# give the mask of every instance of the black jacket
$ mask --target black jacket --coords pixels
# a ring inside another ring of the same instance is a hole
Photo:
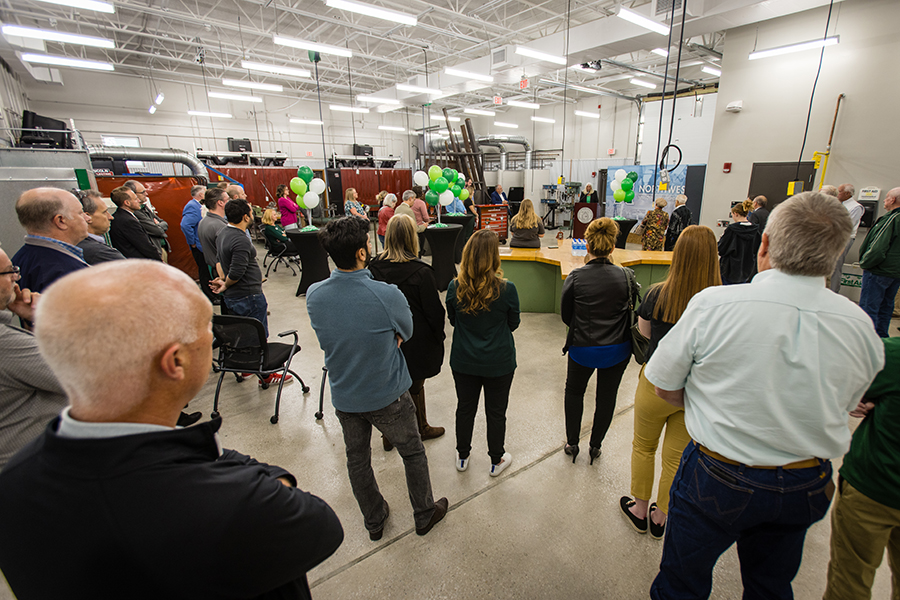
[[[730,283],[744,283],[750,280],[757,272],[757,255],[761,240],[759,227],[754,224],[731,223],[727,228],[718,242],[718,252],[720,256],[720,269],[722,279]]]
[[[125,208],[118,208],[115,213],[110,226],[109,234],[112,245],[117,249],[127,258],[142,258],[161,261],[161,256],[158,247],[154,245],[147,233],[143,229],[137,217]]]
[[[445,332],[445,312],[436,285],[433,268],[426,263],[418,259],[402,263],[376,259],[369,264],[369,269],[375,280],[397,285],[406,298],[412,313],[414,329],[412,337],[400,346],[405,357],[410,375],[414,381],[433,377],[439,373],[443,364]]]
[[[82,249],[84,254],[84,260],[90,265],[95,265],[104,262],[116,260],[125,259],[124,255],[116,249],[90,237],[88,237],[78,243],[78,247]]]
[[[748,219],[751,223],[758,224],[760,235],[764,232],[765,228],[770,212],[767,208],[762,207],[752,211],[748,215]]]
[[[288,599],[311,598],[305,573],[330,556],[342,542],[343,532],[336,514],[323,500],[277,481],[278,476],[296,481],[283,469],[261,463],[228,449],[220,457],[215,434],[222,422],[218,419],[189,428],[100,439],[72,439],[57,436],[58,418],[39,437],[18,453],[0,474],[0,566],[18,600],[62,598],[91,600],[262,599]]]
[[[607,258],[595,258],[585,265],[572,271],[564,282],[561,295],[561,316],[564,323],[570,327],[564,352],[571,346],[583,347],[615,345],[630,340],[630,320],[629,299],[636,304],[639,287],[629,290],[629,280],[625,268],[615,265]]]
[[[666,251],[672,251],[677,240],[681,233],[687,226],[691,225],[691,212],[685,204],[676,208],[673,212],[669,220],[666,235],[665,245],[664,247]]]

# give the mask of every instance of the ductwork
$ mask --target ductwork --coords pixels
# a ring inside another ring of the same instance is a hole
[[[477,141],[480,146],[487,146],[498,147],[500,154],[500,170],[507,170],[508,162],[507,152],[505,144],[519,144],[523,146],[525,152],[524,169],[532,169],[532,149],[528,141],[522,136],[508,135],[487,135],[477,137]],[[428,145],[431,152],[443,153],[447,152],[446,142],[448,138],[433,138]]]
[[[89,146],[88,150],[91,157],[136,161],[165,162],[173,162],[186,165],[200,182],[204,184],[208,182],[208,172],[206,166],[197,158],[181,150],[174,149],[133,148],[98,146]]]

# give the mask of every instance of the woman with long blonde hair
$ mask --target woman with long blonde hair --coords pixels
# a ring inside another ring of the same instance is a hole
[[[510,219],[510,233],[511,231],[510,247],[531,248],[541,248],[541,243],[540,239],[544,234],[544,229],[542,221],[535,212],[533,203],[530,199],[526,199],[521,202],[520,208],[518,213]]]
[[[620,507],[628,521],[639,534],[649,531],[652,537],[660,539],[664,533],[669,501],[669,491],[683,451],[690,440],[684,421],[684,409],[674,407],[656,395],[653,385],[645,378],[642,366],[634,401],[634,433],[632,459],[631,497],[625,496],[620,499]],[[672,262],[666,280],[650,288],[637,312],[640,331],[651,341],[646,357],[648,361],[662,339],[681,317],[692,297],[708,287],[721,285],[715,235],[709,227],[692,225],[685,228],[679,236],[674,248]],[[662,471],[660,476],[656,503],[649,504],[653,486],[655,458],[663,427],[666,431],[662,449]]]
[[[368,268],[376,280],[396,285],[406,298],[413,317],[413,336],[400,345],[412,380],[409,392],[416,408],[419,433],[423,441],[444,435],[444,427],[431,427],[427,421],[424,384],[426,380],[439,374],[443,363],[445,335],[444,331],[445,315],[431,265],[417,258],[419,249],[415,222],[410,216],[400,214],[389,218],[385,232],[384,251],[370,263]],[[383,445],[386,451],[392,448],[390,441],[383,437]]]
[[[344,211],[347,216],[351,215],[365,219],[368,219],[368,212],[358,200],[359,196],[357,190],[354,188],[348,188],[345,193],[345,198]]]
[[[512,457],[504,448],[508,400],[516,365],[515,345],[512,333],[520,324],[518,293],[514,284],[502,278],[499,251],[499,238],[495,232],[484,229],[475,232],[464,247],[458,276],[449,285],[446,300],[448,318],[454,329],[450,360],[458,401],[456,416],[457,457],[456,464],[457,471],[465,471],[468,466],[475,418],[482,389],[484,389],[488,450],[491,461],[490,476],[497,476],[511,464]]]

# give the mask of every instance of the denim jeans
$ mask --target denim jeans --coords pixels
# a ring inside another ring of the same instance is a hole
[[[841,254],[838,258],[833,272],[831,276],[829,287],[833,292],[838,293],[840,292],[842,277],[842,272],[845,259],[855,240],[855,238],[851,238]]]
[[[255,318],[262,323],[268,338],[267,307],[267,303],[265,295],[261,293],[242,297],[234,298],[226,296],[222,297],[230,313],[235,315]]]
[[[386,516],[384,499],[378,487],[371,464],[371,435],[373,426],[392,442],[403,460],[409,497],[413,509],[416,528],[426,527],[435,511],[426,453],[418,431],[415,408],[408,392],[404,392],[398,400],[379,410],[360,413],[347,413],[336,409],[336,414],[342,426],[347,458],[348,473],[353,492],[364,518],[365,528],[369,531],[378,531],[383,528]]]
[[[694,443],[688,443],[671,489],[670,508],[660,570],[650,590],[651,598],[656,600],[708,598],[711,592],[713,568],[718,559],[732,544],[737,543],[745,599],[793,599],[791,583],[800,565],[805,535],[809,526],[823,518],[829,507],[834,491],[831,462],[825,461],[817,467],[798,469],[761,469],[727,464],[702,453]]]
[[[488,451],[492,464],[499,464],[505,451],[506,414],[511,386],[515,372],[497,377],[488,377],[473,375],[452,371],[458,402],[456,413],[456,426],[457,450],[460,458],[469,458],[475,418],[482,389],[484,389],[487,430]]]
[[[581,365],[569,357],[568,361],[564,400],[567,444],[576,446],[579,442],[584,405],[584,396],[589,381],[595,370],[597,374],[594,417],[590,439],[590,446],[600,448],[611,423],[615,410],[618,387],[631,358],[611,367],[595,369]]]
[[[894,306],[894,300],[900,287],[900,279],[873,274],[869,270],[864,270],[859,305],[872,319],[877,334],[883,338],[889,337],[889,328]]]

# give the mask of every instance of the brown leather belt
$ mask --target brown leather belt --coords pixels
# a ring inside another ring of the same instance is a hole
[[[718,453],[709,449],[693,440],[693,442],[701,452],[721,462],[735,466],[747,466],[751,468],[773,470],[780,468],[785,469],[801,469],[818,467],[826,461],[817,458],[813,458],[795,462],[780,466],[766,466],[744,465],[744,464],[725,457]]]

